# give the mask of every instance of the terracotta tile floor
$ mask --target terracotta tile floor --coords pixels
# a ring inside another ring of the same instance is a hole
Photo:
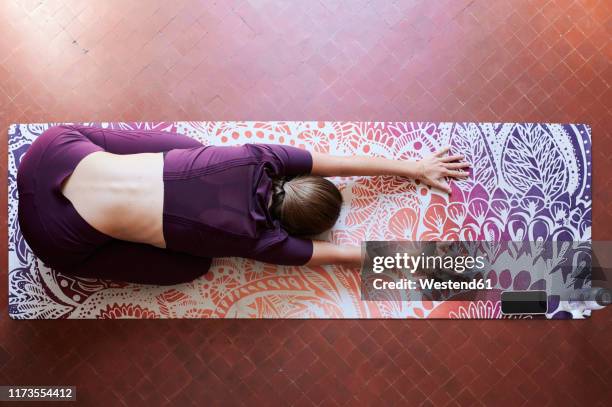
[[[584,122],[592,123],[594,143],[594,239],[612,239],[612,138],[612,66],[612,4],[609,0],[499,1],[478,0],[414,1],[351,0],[341,1],[163,1],[3,0],[0,4],[0,90],[1,155],[6,156],[6,127],[13,122],[148,120],[314,119],[325,120],[537,121]],[[372,403],[419,405],[607,405],[612,397],[612,310],[599,311],[587,322],[311,321],[63,321],[20,322],[7,320],[6,276],[0,282],[0,384],[77,384],[80,404],[132,406],[145,400],[150,405],[232,404],[237,405],[350,405]],[[0,257],[6,271],[6,240],[3,236]],[[0,165],[6,174],[6,158]]]

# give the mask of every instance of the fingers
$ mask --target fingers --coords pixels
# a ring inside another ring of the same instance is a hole
[[[442,157],[445,154],[450,151],[450,146],[446,146],[436,152],[434,155],[438,157]]]
[[[438,157],[442,162],[450,162],[457,161],[461,160],[465,158],[463,155],[458,155],[460,154],[455,155],[445,156],[450,150],[451,146],[446,146],[434,153],[434,156]],[[458,168],[463,168],[461,167],[455,167]]]
[[[455,178],[467,178],[469,175],[469,173],[465,171],[448,170],[446,173],[449,176]]]
[[[469,168],[470,166],[470,164],[466,162],[460,162],[458,163],[446,163],[445,166],[448,169],[456,169]]]
[[[464,156],[462,155],[454,155],[450,156],[442,157],[441,160],[443,162],[449,162],[458,161],[464,159]]]
[[[447,182],[441,181],[435,181],[430,185],[432,186],[446,192],[450,194],[452,193],[452,191],[450,187]]]

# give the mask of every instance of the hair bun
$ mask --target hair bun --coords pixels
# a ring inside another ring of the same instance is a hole
[[[272,179],[272,203],[270,207],[271,214],[276,218],[280,220],[282,210],[282,206],[284,201],[285,195],[285,191],[284,187],[287,180],[285,177],[280,177]]]

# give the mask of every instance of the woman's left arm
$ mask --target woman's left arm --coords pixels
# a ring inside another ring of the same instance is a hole
[[[418,161],[411,161],[395,160],[378,157],[360,156],[351,156],[347,157],[330,155],[313,152],[312,157],[312,175],[329,176],[366,176],[389,175],[399,176],[417,179],[433,187],[439,188],[449,193],[452,191],[444,179],[446,177],[459,179],[466,178],[469,174],[464,169],[469,167],[468,163],[460,161],[465,157],[461,155],[447,155],[451,147],[446,147]]]
[[[312,241],[313,247],[312,256],[305,265],[308,266],[329,265],[333,265],[337,264],[349,266],[361,266],[361,246],[347,246],[337,245],[330,242],[314,240]]]

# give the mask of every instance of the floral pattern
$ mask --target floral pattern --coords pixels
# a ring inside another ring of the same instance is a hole
[[[464,154],[472,166],[470,179],[452,183],[453,194],[449,197],[411,180],[385,176],[332,178],[341,190],[346,202],[337,224],[328,237],[337,243],[358,244],[364,240],[392,240],[591,241],[591,129],[585,125],[493,123],[338,122],[165,122],[161,123],[88,123],[97,126],[117,128],[149,128],[185,134],[208,144],[241,144],[247,142],[281,143],[316,151],[340,155],[365,154],[390,158],[417,159],[449,144],[454,152]],[[21,158],[33,140],[52,124],[13,124],[9,130],[9,312],[12,318],[354,318],[501,318],[499,297],[482,301],[403,301],[397,297],[385,301],[361,301],[359,271],[342,267],[282,267],[239,258],[215,259],[210,272],[195,281],[171,287],[144,286],[66,276],[45,267],[32,253],[20,232],[17,217],[16,169]],[[490,271],[498,293],[507,288],[541,287],[544,283],[518,270]],[[555,270],[550,278],[567,287],[580,287],[586,280],[570,273]],[[549,318],[561,313],[549,308]]]

